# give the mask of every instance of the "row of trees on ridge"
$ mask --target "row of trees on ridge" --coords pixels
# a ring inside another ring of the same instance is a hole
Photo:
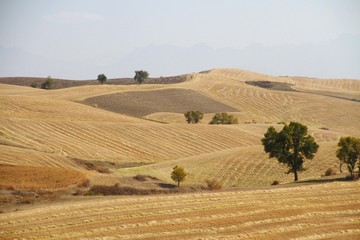
[[[134,80],[139,84],[141,84],[149,77],[149,73],[147,71],[139,70],[135,72]],[[102,84],[106,83],[107,79],[106,75],[104,74],[99,74],[97,78],[98,81]]]

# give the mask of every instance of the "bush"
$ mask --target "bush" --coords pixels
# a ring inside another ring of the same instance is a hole
[[[208,189],[212,191],[214,190],[218,190],[222,189],[222,184],[218,182],[215,180],[208,180],[204,181],[206,182]]]
[[[216,113],[213,117],[209,124],[238,124],[238,120],[235,116],[227,114],[228,113],[223,112],[221,113]]]
[[[186,122],[190,124],[191,123],[199,123],[202,118],[203,118],[204,114],[202,112],[198,111],[189,111],[184,114],[184,115],[186,119]]]
[[[32,82],[30,86],[33,88],[37,88],[38,86],[39,85],[35,82],[33,82],[33,84]]]
[[[147,180],[145,175],[141,175],[139,174],[133,177],[136,181],[137,180],[143,182]]]
[[[77,187],[85,188],[90,186],[90,180],[88,179],[83,179],[83,181],[78,184]]]
[[[335,169],[334,171],[332,168],[328,168],[325,172],[325,176],[329,176],[336,175]]]
[[[280,181],[276,180],[275,179],[271,185],[279,185],[280,183]]]

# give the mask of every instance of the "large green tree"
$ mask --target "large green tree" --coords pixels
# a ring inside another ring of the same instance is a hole
[[[107,76],[106,78],[105,74],[99,74],[97,78],[98,81],[102,84],[104,84],[107,80]]]
[[[204,114],[202,112],[198,111],[189,111],[184,114],[184,115],[186,119],[186,122],[190,124],[191,123],[199,123],[202,118],[203,118]]]
[[[140,71],[135,71],[135,74],[134,79],[137,83],[141,84],[149,77],[149,73],[147,71],[139,70]]]
[[[360,162],[360,138],[358,138],[347,136],[349,137],[341,137],[338,143],[338,148],[336,154],[337,158],[343,163],[347,165],[349,171],[352,178],[354,177],[354,172],[356,163],[359,159]],[[359,165],[360,167],[360,163],[359,161]]]
[[[287,165],[289,169],[288,173],[294,173],[294,181],[298,181],[298,172],[304,170],[303,165],[304,159],[313,159],[319,147],[312,136],[307,135],[307,127],[297,122],[292,122],[288,125],[285,125],[281,131],[277,132],[274,127],[269,127],[262,140],[262,143],[264,147],[264,151],[269,154],[269,158],[276,158],[281,163]]]
[[[184,169],[183,167],[175,166],[173,169],[173,170],[171,174],[171,178],[176,182],[177,182],[179,188],[180,185],[180,182],[183,182],[184,181],[187,174]]]

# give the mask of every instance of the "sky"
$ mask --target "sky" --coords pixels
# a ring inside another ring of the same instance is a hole
[[[102,72],[109,78],[124,77],[133,77],[135,70],[145,69],[152,77],[175,75],[196,72],[221,67],[238,68],[275,75],[307,76],[325,78],[351,78],[360,79],[360,1],[355,0],[166,0],[0,0],[0,76],[24,76],[64,78],[69,79],[94,79]]]

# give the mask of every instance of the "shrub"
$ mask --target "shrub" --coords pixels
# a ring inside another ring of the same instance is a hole
[[[95,170],[100,173],[106,174],[110,174],[111,173],[109,169],[105,167],[96,166]]]
[[[33,84],[32,82],[30,86],[33,88],[37,88],[38,86],[39,85],[35,82],[33,82]]]
[[[272,184],[270,185],[279,185],[281,183],[277,180],[274,180]]]
[[[332,168],[328,168],[325,172],[325,176],[329,176],[336,175],[335,169],[334,171]]]
[[[85,188],[90,186],[90,180],[88,179],[83,179],[82,182],[81,182],[76,186],[78,187]]]
[[[147,180],[145,175],[141,175],[139,174],[133,177],[134,179],[142,182]]]
[[[190,124],[191,123],[199,123],[202,118],[203,118],[204,114],[202,112],[198,111],[189,111],[184,114],[184,115],[186,119],[186,122]]]
[[[208,180],[204,181],[206,182],[208,189],[212,191],[215,190],[220,190],[222,188],[222,184],[218,182],[215,180]]]
[[[223,112],[221,113],[216,113],[213,117],[209,124],[238,124],[238,120],[235,116],[227,114],[228,113]]]

